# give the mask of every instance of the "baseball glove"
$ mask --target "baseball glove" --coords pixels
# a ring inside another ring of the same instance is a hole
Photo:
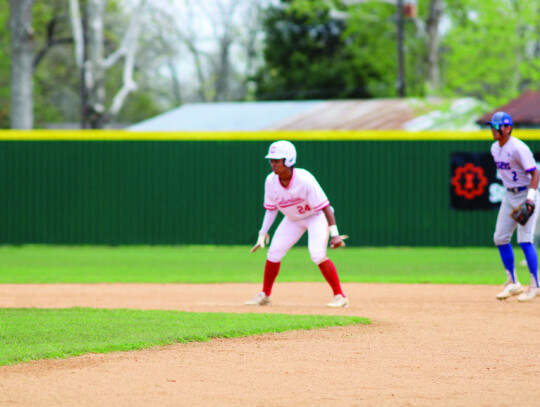
[[[524,202],[524,203],[513,209],[510,215],[515,221],[522,225],[525,225],[533,213],[535,209],[535,205],[529,202]]]

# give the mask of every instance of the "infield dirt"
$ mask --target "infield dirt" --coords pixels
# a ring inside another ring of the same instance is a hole
[[[370,318],[373,324],[256,336],[238,339],[217,339],[204,343],[179,344],[139,351],[101,355],[94,354],[62,360],[46,360],[0,367],[0,406],[321,406],[540,406],[540,298],[528,303],[518,303],[515,297],[502,302],[495,300],[497,286],[434,285],[343,284],[351,302],[350,308],[330,309],[323,305],[331,299],[329,287],[322,283],[276,283],[272,297],[274,304],[270,307],[247,307],[241,304],[260,290],[260,284],[226,284],[204,285],[167,284],[124,284],[0,285],[0,307],[36,307],[51,308],[74,307],[160,309],[205,312],[263,312],[355,315]]]

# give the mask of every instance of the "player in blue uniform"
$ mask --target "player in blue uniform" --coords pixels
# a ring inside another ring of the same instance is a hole
[[[485,123],[490,125],[493,137],[495,141],[491,147],[491,153],[504,185],[507,190],[499,210],[494,237],[494,243],[498,248],[507,276],[507,280],[501,292],[496,295],[497,299],[503,300],[518,294],[518,301],[530,301],[540,294],[538,268],[538,259],[536,250],[533,244],[534,230],[538,214],[539,194],[537,190],[540,176],[533,154],[527,145],[522,141],[512,136],[513,124],[511,116],[504,112],[497,112],[493,116],[491,121]],[[517,225],[517,241],[523,250],[531,276],[531,284],[525,293],[516,276],[514,264],[514,253],[510,242]],[[522,204],[526,204],[531,215],[527,222],[522,226],[511,217],[512,210]]]

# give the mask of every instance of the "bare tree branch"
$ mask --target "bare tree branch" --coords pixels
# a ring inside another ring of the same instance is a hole
[[[48,51],[52,48],[57,45],[69,44],[73,43],[73,38],[69,37],[61,38],[54,38],[56,28],[59,18],[58,16],[54,16],[48,23],[46,29],[47,30],[46,37],[46,43],[44,47],[35,55],[33,65],[35,70],[46,55]]]
[[[248,88],[248,83],[254,72],[257,55],[257,41],[260,28],[260,24],[262,16],[263,7],[259,0],[251,0],[249,5],[242,19],[242,20],[246,22],[245,30],[245,39],[242,43],[246,59],[246,63],[242,83],[240,87],[240,94],[243,99],[247,96]]]

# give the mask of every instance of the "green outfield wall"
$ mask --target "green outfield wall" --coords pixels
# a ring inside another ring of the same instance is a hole
[[[253,244],[264,214],[263,203],[264,181],[270,169],[265,156],[270,142],[280,139],[293,140],[298,152],[297,167],[307,169],[315,175],[331,201],[341,233],[350,235],[349,246],[490,246],[497,212],[493,210],[455,210],[450,208],[450,157],[453,152],[488,152],[492,141],[490,132],[437,132],[359,131],[140,133],[121,131],[2,131],[0,138],[0,244],[99,244],[112,245],[135,244],[165,245],[190,244]],[[533,150],[540,150],[540,131],[518,131],[514,134],[523,139]]]

